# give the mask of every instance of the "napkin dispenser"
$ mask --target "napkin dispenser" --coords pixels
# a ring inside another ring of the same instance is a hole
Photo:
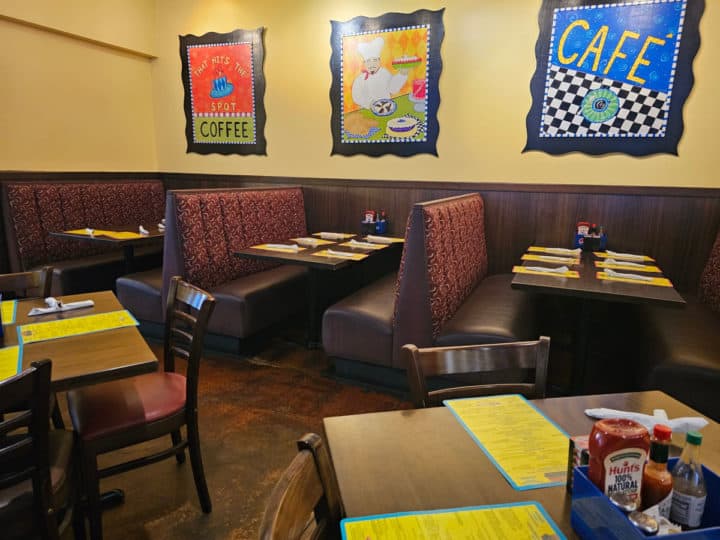
[[[377,211],[371,210],[366,210],[363,214],[363,219],[361,223],[360,231],[362,235],[375,234],[382,235],[387,233],[389,224],[389,221],[384,210]]]
[[[599,225],[585,221],[581,221],[577,223],[573,247],[580,248],[584,251],[600,251],[605,249],[607,244],[607,235],[603,225]]]

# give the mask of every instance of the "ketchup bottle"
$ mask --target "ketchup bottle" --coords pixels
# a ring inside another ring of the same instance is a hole
[[[669,518],[672,504],[673,482],[672,476],[667,467],[670,443],[672,432],[668,426],[657,424],[654,428],[650,448],[649,460],[644,469],[641,493],[641,503],[643,510],[658,505],[659,514],[663,517]]]
[[[631,500],[639,500],[644,466],[647,458],[650,441],[647,429],[635,421],[624,419],[604,419],[595,423],[589,438],[589,451],[590,455],[588,473],[589,478],[605,495],[609,496],[622,493],[627,495]]]

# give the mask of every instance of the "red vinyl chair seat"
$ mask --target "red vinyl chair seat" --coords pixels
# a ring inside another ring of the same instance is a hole
[[[73,423],[82,440],[92,440],[110,435],[166,418],[183,410],[186,400],[186,377],[173,372],[159,372],[87,387],[68,392],[68,404]]]

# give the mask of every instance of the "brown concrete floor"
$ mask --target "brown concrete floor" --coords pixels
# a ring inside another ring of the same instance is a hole
[[[103,480],[100,489],[122,488],[126,495],[125,503],[103,513],[104,538],[108,540],[179,540],[188,539],[233,540],[257,538],[266,501],[275,483],[296,452],[295,440],[308,431],[322,432],[323,417],[410,407],[400,397],[368,390],[337,381],[327,375],[328,363],[321,351],[309,351],[288,341],[275,338],[258,354],[250,358],[243,358],[206,354],[201,367],[199,395],[201,439],[206,476],[213,503],[213,513],[205,515],[200,510],[189,461],[180,466],[172,459]],[[159,447],[167,441],[159,440],[104,456],[101,465],[136,457],[142,450]],[[154,352],[161,358],[161,347],[153,345]],[[73,538],[69,529],[62,538]]]

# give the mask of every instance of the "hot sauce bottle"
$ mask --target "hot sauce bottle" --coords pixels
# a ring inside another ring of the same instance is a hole
[[[669,449],[672,431],[668,426],[657,424],[654,428],[650,446],[650,452],[649,459],[644,469],[641,492],[641,503],[643,510],[658,505],[658,512],[661,517],[669,518],[672,503],[673,483],[672,475],[667,468]]]
[[[595,423],[589,439],[589,450],[590,456],[588,474],[591,480],[605,495],[624,494],[632,500],[639,502],[641,493],[643,470],[647,457],[650,444],[649,435],[647,429],[635,421],[624,419],[604,419]]]

